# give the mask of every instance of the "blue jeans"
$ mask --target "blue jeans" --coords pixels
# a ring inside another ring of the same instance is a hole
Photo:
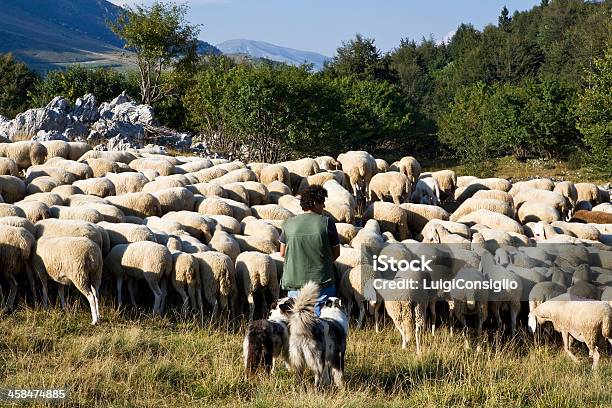
[[[336,297],[336,290],[334,284],[320,289],[319,297],[315,306],[315,312],[316,316],[319,316],[321,307],[325,302],[328,297]],[[299,294],[299,290],[290,290],[287,295],[288,297],[295,298]]]

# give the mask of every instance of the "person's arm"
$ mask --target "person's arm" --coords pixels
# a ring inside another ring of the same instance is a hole
[[[285,235],[283,230],[279,238],[280,244],[280,256],[284,258],[285,257],[286,249],[286,240]]]
[[[328,218],[327,229],[328,234],[331,247],[332,257],[332,261],[335,261],[340,255],[340,243],[339,238],[336,227],[334,221]]]

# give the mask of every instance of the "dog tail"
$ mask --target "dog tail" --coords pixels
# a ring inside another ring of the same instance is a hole
[[[312,328],[316,322],[315,307],[320,290],[319,285],[314,282],[310,281],[303,286],[295,300],[291,311],[291,315],[289,323],[291,333],[294,334],[308,337],[312,337]]]
[[[270,371],[272,367],[273,357],[273,346],[271,340],[263,328],[259,326],[250,326],[244,339],[243,348],[245,371],[247,378],[253,377],[261,365],[263,365],[266,372]]]

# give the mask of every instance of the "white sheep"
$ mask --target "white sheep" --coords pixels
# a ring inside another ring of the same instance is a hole
[[[255,298],[254,296],[256,292],[264,292],[268,294],[270,302],[277,300],[279,297],[279,282],[277,276],[276,264],[272,258],[268,255],[252,251],[247,251],[240,254],[237,259],[235,268],[236,272],[237,286],[240,294],[246,298],[249,308],[249,323],[253,320],[255,308]]]
[[[203,313],[202,286],[200,280],[199,261],[190,254],[177,251],[172,252],[173,265],[170,280],[173,287],[181,297],[183,302],[182,307],[183,318],[185,316],[189,307],[189,302],[191,302],[191,307],[195,310],[199,310],[201,317]]]
[[[393,233],[400,240],[408,239],[409,231],[407,220],[407,212],[400,206],[395,204],[383,202],[374,202],[368,206],[363,216],[363,220],[367,221],[371,219],[378,221],[382,231],[388,231]]]
[[[192,254],[199,261],[200,273],[200,279],[203,287],[204,297],[209,305],[213,307],[212,316],[216,315],[220,309],[233,312],[237,294],[236,283],[236,275],[237,271],[230,257],[222,253],[213,251],[209,251]]]
[[[217,223],[213,217],[217,216],[204,216],[195,212],[185,211],[177,211],[175,212],[170,212],[164,215],[161,219],[175,222],[181,225],[182,229],[186,231],[194,237],[204,241],[205,243],[209,242],[212,237],[215,230],[215,226]]]
[[[164,246],[154,242],[143,241],[127,244],[122,244],[114,246],[104,260],[104,270],[114,276],[117,282],[117,293],[119,306],[123,305],[122,296],[122,287],[124,279],[128,278],[128,289],[134,303],[134,279],[145,280],[154,294],[154,299],[153,314],[160,314],[163,301],[163,295],[165,291],[161,286],[165,285],[165,279],[171,275],[173,266],[173,259],[169,250]]]
[[[355,196],[362,195],[366,196],[368,189],[368,185],[371,179],[377,173],[377,168],[375,158],[367,152],[363,151],[349,151],[339,155],[337,161],[342,164],[342,169],[349,178],[351,187]]]
[[[36,293],[34,283],[31,272],[28,268],[27,262],[29,261],[35,242],[35,238],[27,229],[16,226],[0,225],[0,269],[3,275],[9,283],[10,288],[4,311],[7,311],[13,308],[18,286],[15,276],[20,272],[25,271],[27,272],[35,302],[36,300]]]
[[[407,176],[402,173],[393,171],[375,174],[370,180],[369,189],[369,198],[370,202],[377,201],[384,201],[384,197],[390,197],[395,204],[400,204],[407,201],[412,192],[412,181]]]
[[[48,300],[47,281],[49,277],[60,284],[58,290],[62,307],[66,307],[64,295],[64,285],[74,284],[77,289],[86,297],[90,305],[93,325],[98,323],[100,319],[99,302],[98,298],[101,281],[103,265],[102,253],[99,246],[89,239],[80,237],[55,237],[51,238],[41,237],[36,243],[31,262],[41,281],[42,285],[43,304],[47,308]]]
[[[421,204],[425,204],[438,205],[440,202],[440,197],[441,195],[439,186],[437,182],[434,178],[430,177],[427,177],[418,179],[415,185],[412,193],[410,197],[410,201],[414,203]]]
[[[573,354],[570,348],[573,338],[586,344],[589,350],[589,355],[593,361],[592,369],[596,368],[599,362],[600,352],[606,352],[606,339],[612,343],[612,308],[608,303],[601,301],[590,301],[575,299],[569,295],[564,294],[543,303],[534,309],[529,315],[529,329],[533,334],[537,326],[550,321],[553,325],[555,330],[561,333],[564,345],[564,349],[574,362],[579,362],[578,358]]]

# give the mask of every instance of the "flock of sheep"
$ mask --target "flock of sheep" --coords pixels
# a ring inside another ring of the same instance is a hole
[[[612,334],[612,290],[612,206],[608,189],[591,183],[554,182],[546,178],[514,183],[500,178],[457,177],[451,169],[422,174],[418,160],[408,156],[390,165],[364,151],[349,151],[335,158],[324,156],[274,164],[170,156],[155,148],[124,151],[95,151],[84,142],[43,141],[0,143],[0,268],[2,275],[0,294],[5,312],[14,308],[19,292],[36,303],[40,294],[45,308],[48,304],[48,280],[55,282],[61,304],[65,307],[64,286],[73,284],[89,301],[93,324],[100,322],[100,287],[109,297],[116,290],[117,305],[123,304],[123,283],[126,279],[131,302],[142,301],[138,280],[146,282],[153,296],[153,314],[162,313],[173,290],[180,297],[182,313],[212,309],[213,317],[222,311],[247,312],[249,319],[264,314],[272,301],[279,298],[283,261],[279,253],[279,236],[284,220],[302,212],[297,194],[308,185],[322,185],[328,192],[324,210],[336,223],[342,246],[340,256],[335,263],[340,277],[339,292],[350,310],[356,306],[359,326],[368,311],[377,321],[384,308],[402,335],[403,348],[414,334],[420,352],[420,335],[428,320],[435,329],[437,304],[448,304],[450,321],[467,325],[466,316],[474,315],[477,334],[490,314],[500,326],[507,323],[514,333],[522,302],[538,324],[549,320],[563,334],[567,353],[572,338],[587,343],[593,357]],[[472,280],[506,278],[519,282],[518,289],[497,300],[491,292],[406,290],[402,299],[386,300],[364,294],[365,281],[378,277],[363,253],[393,255],[397,260],[425,253],[435,259],[432,272],[420,277],[433,280],[463,277]],[[542,306],[566,312],[538,313]],[[581,314],[571,310],[574,303],[581,303]],[[510,313],[509,323],[502,320],[506,308]],[[572,302],[580,297],[591,301]]]

